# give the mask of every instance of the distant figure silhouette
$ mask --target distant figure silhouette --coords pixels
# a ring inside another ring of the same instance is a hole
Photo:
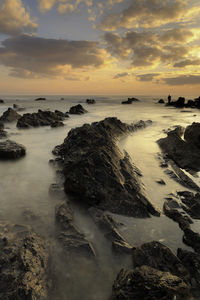
[[[168,98],[168,104],[172,103],[171,102],[171,95],[169,95]]]

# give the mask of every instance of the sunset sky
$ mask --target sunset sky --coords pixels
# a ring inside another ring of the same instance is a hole
[[[170,93],[174,95],[193,96],[200,96],[200,0],[109,0],[105,1],[93,0],[0,0],[0,94],[123,94],[146,95],[162,95]]]

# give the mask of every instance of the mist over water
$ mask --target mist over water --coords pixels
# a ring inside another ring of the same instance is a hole
[[[49,160],[53,158],[51,151],[57,145],[62,143],[70,129],[80,126],[85,123],[89,123],[101,120],[107,117],[118,117],[122,122],[131,123],[140,120],[153,120],[153,125],[123,138],[118,141],[121,151],[126,150],[134,163],[143,173],[142,181],[145,186],[145,190],[152,203],[161,210],[166,196],[170,193],[186,189],[166,175],[159,165],[158,154],[160,150],[156,142],[160,138],[165,136],[163,130],[176,125],[185,126],[194,122],[200,122],[200,115],[198,110],[192,110],[184,113],[177,109],[166,107],[157,103],[158,97],[143,98],[142,102],[136,102],[131,105],[121,105],[121,101],[127,97],[104,97],[94,97],[98,102],[94,105],[82,104],[89,112],[81,116],[71,115],[69,119],[64,121],[66,126],[57,128],[43,127],[28,129],[17,129],[15,124],[6,124],[6,129],[9,134],[9,139],[13,140],[26,146],[27,150],[26,156],[16,161],[0,161],[0,218],[23,224],[30,224],[37,231],[49,239],[55,252],[53,258],[56,271],[60,276],[56,279],[58,288],[51,299],[62,300],[66,299],[75,300],[81,299],[86,300],[107,300],[110,295],[113,281],[121,267],[131,266],[130,260],[125,258],[120,259],[112,255],[111,246],[94,223],[84,208],[74,204],[75,216],[75,222],[93,244],[97,255],[97,261],[93,262],[76,257],[72,258],[70,263],[65,264],[59,248],[54,239],[54,231],[55,205],[61,201],[58,197],[49,195],[49,185],[60,180],[55,171],[49,164]],[[161,214],[161,218],[153,217],[149,219],[139,219],[121,216],[115,217],[125,225],[120,227],[120,231],[128,242],[134,247],[146,242],[153,240],[158,240],[168,246],[175,252],[178,247],[188,248],[182,241],[182,232],[179,228],[178,224]],[[47,101],[35,102],[36,96],[11,97],[4,97],[6,103],[0,106],[1,113],[14,103],[27,109],[22,113],[35,112],[39,109],[60,110],[64,112],[68,111],[71,106],[78,103],[85,103],[85,96],[75,96],[71,97],[58,96],[47,97]],[[164,186],[157,184],[156,180],[161,178],[166,182]],[[27,211],[31,212],[37,218],[27,218]],[[196,220],[193,227],[199,230],[200,223]],[[65,99],[60,101],[61,97]]]

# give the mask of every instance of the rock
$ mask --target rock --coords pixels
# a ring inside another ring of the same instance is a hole
[[[64,185],[66,194],[69,194],[88,205],[104,210],[108,210],[115,213],[138,217],[150,217],[151,214],[159,216],[159,212],[154,207],[147,198],[144,192],[140,180],[141,174],[137,168],[133,165],[127,153],[122,154],[114,141],[121,135],[127,134],[140,128],[144,128],[150,122],[141,121],[135,124],[129,125],[123,123],[116,118],[108,118],[102,121],[90,124],[86,124],[81,127],[73,129],[69,132],[67,137],[62,145],[58,146],[54,149],[54,153],[59,155],[64,159],[63,172],[65,177],[65,181]]]
[[[173,106],[177,108],[183,108],[185,105],[185,98],[183,97],[179,97],[177,101],[172,101],[167,103],[166,105],[169,106]]]
[[[43,97],[38,97],[40,98],[36,98],[35,101],[45,101],[47,99]]]
[[[56,207],[56,218],[57,234],[57,238],[58,240],[61,244],[66,255],[83,255],[89,258],[94,258],[95,256],[95,252],[91,244],[86,238],[84,234],[80,232],[78,228],[73,224],[73,212],[68,202],[64,202]]]
[[[15,104],[13,104],[13,109],[16,111],[23,111],[26,109],[23,107],[18,106],[20,105]]]
[[[155,269],[165,272],[168,272],[179,277],[183,279],[188,278],[188,272],[181,262],[172,252],[168,247],[156,241],[146,243],[140,246],[141,247],[134,248],[132,253],[133,259],[133,267],[140,267],[144,265],[148,266]]]
[[[73,106],[71,107],[69,111],[69,114],[76,114],[80,115],[88,112],[87,111],[87,110],[84,109],[81,104],[77,104],[79,105]]]
[[[188,228],[184,229],[184,231],[183,242],[189,246],[190,246],[196,251],[194,252],[200,253],[200,234],[195,232],[190,228]]]
[[[8,299],[25,300],[46,300],[48,297],[48,290],[50,286],[50,282],[48,278],[49,268],[49,257],[47,249],[47,245],[45,241],[33,231],[31,227],[27,226],[14,225],[9,223],[2,223],[1,221],[0,226],[0,282],[0,299],[4,300]]]
[[[183,209],[193,218],[196,219],[200,219],[200,194],[198,193],[195,194],[191,192],[187,191],[182,191],[184,192],[178,192],[178,196],[179,195],[182,202],[183,203],[184,203]]]
[[[183,280],[178,277],[173,275],[168,272],[163,272],[155,269],[148,266],[143,266],[130,270],[122,269],[117,276],[117,278],[114,283],[110,300],[160,300],[175,300],[186,300],[193,299],[190,293],[189,288]]]
[[[162,99],[161,99],[157,102],[160,104],[162,104],[166,102]]]
[[[97,102],[93,99],[86,99],[86,103],[89,104],[95,104]]]
[[[64,123],[59,121],[56,121],[52,123],[51,126],[52,128],[63,127],[64,125]]]
[[[132,104],[134,102],[138,102],[139,100],[133,97],[134,98],[128,98],[128,100],[126,101],[122,101],[121,104]]]
[[[169,132],[167,137],[162,139],[158,140],[158,143],[163,152],[167,154],[169,158],[171,158],[180,168],[187,169],[191,169],[195,171],[200,170],[200,145],[198,141],[198,128],[200,128],[200,123],[193,123],[189,128],[187,127],[185,131],[184,128],[180,126],[173,130]],[[184,131],[186,132],[184,136],[184,141],[182,138]]]
[[[7,159],[16,159],[21,157],[25,155],[26,151],[26,148],[22,145],[10,140],[6,140],[5,142],[0,142],[0,159],[6,160]]]
[[[159,179],[155,181],[157,182],[157,183],[161,185],[166,185],[165,181],[163,179]]]
[[[0,121],[3,122],[13,122],[17,120],[22,116],[16,112],[16,111],[9,107],[3,114],[0,118]]]
[[[0,99],[0,104],[3,104],[4,102],[4,100]]]
[[[117,254],[131,254],[132,252],[132,248],[134,248],[127,243],[123,241],[113,241],[112,244],[112,248],[113,252],[115,252]]]
[[[53,127],[63,126],[61,121],[63,121],[65,117],[61,116],[55,112],[38,110],[38,112],[36,113],[27,113],[25,114],[18,120],[17,125],[18,128],[26,128],[42,126],[52,126],[53,124]]]
[[[8,137],[8,135],[6,131],[2,130],[0,130],[0,139],[3,139]]]

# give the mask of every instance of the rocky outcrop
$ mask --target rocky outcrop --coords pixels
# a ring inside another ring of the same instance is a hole
[[[73,106],[71,107],[69,111],[69,114],[76,114],[80,115],[86,113],[87,113],[87,109],[86,111],[81,104],[77,104],[79,105]]]
[[[200,170],[200,143],[198,139],[200,135],[198,130],[200,129],[200,123],[194,123],[185,129],[179,125],[175,130],[168,132],[167,137],[162,139],[158,140],[158,143],[163,152],[167,154],[169,158],[170,158],[180,167],[186,169],[191,169],[196,171]],[[184,139],[182,139],[183,133],[184,135]]]
[[[84,234],[80,232],[78,228],[74,225],[73,220],[73,211],[69,203],[70,202],[63,202],[62,204],[57,206],[56,209],[56,227],[57,229],[56,236],[58,240],[61,244],[63,248],[64,252],[64,254],[69,256],[74,254],[77,255],[83,255],[89,258],[94,258],[95,256],[95,252],[91,244],[86,238]]]
[[[153,300],[174,300],[172,299],[181,300],[192,300],[193,298],[189,291],[189,287],[179,277],[175,276],[168,272],[163,272],[147,266],[143,266],[130,270],[122,269],[118,275],[114,283],[113,288],[112,295],[110,300]]]
[[[128,98],[128,100],[126,101],[122,101],[121,104],[132,104],[134,102],[138,102],[139,100],[138,99],[133,97],[134,98]]]
[[[17,125],[18,128],[26,128],[44,126],[50,126],[54,127],[63,126],[63,124],[61,121],[65,120],[65,116],[61,115],[59,111],[54,111],[56,112],[38,110],[38,112],[36,113],[27,113],[25,114],[18,120]]]
[[[127,134],[136,130],[147,126],[150,122],[141,121],[135,124],[129,125],[123,123],[116,118],[108,118],[102,121],[84,125],[78,128],[72,129],[69,133],[63,144],[55,148],[53,153],[59,155],[64,159],[63,172],[65,179],[64,185],[66,193],[71,195],[89,206],[93,206],[116,213],[138,217],[149,217],[151,214],[159,216],[159,212],[153,206],[145,195],[140,179],[141,175],[140,171],[133,165],[127,153],[122,154],[116,144],[116,140],[120,135]]]
[[[12,159],[17,159],[25,155],[26,151],[26,148],[22,145],[10,140],[6,140],[5,142],[0,142],[0,158],[1,160]]]
[[[19,114],[13,109],[9,107],[3,114],[0,118],[0,121],[3,122],[13,122],[17,120],[22,116]]]
[[[48,264],[49,259],[46,242],[41,237],[34,233],[31,227],[27,226],[15,225],[8,223],[2,223],[1,221],[0,226],[0,298],[2,300],[48,300],[48,290],[50,286],[50,282],[47,276],[49,267]]]
[[[51,125],[52,128],[63,127],[64,125],[64,123],[60,121],[54,121]]]

